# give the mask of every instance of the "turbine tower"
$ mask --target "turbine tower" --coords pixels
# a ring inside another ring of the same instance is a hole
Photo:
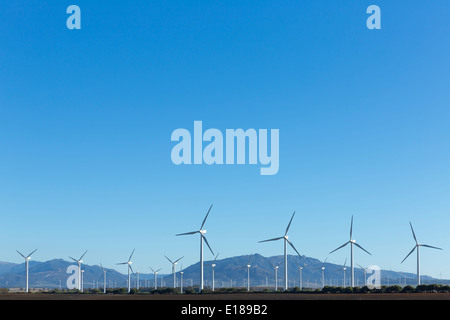
[[[358,265],[362,270],[363,268],[364,274],[364,284],[366,287],[367,283],[367,278],[366,274],[367,276],[367,271],[368,267],[365,268],[358,264]]]
[[[82,291],[80,290],[82,290],[81,284],[82,286],[82,278],[81,280],[82,274],[81,265],[83,261],[82,260],[82,259],[85,255],[87,252],[86,250],[85,252],[78,260],[73,258],[69,256],[69,258],[76,262],[77,262],[78,266],[78,279],[79,277],[78,286],[78,290]]]
[[[215,268],[216,264],[215,263],[219,254],[220,253],[218,253],[213,261],[211,265],[212,269],[212,291],[216,290],[215,289]]]
[[[104,285],[103,292],[106,293],[106,276],[107,270],[103,268],[102,264],[100,263],[101,268],[103,273],[103,281]]]
[[[322,264],[322,267],[316,269],[321,269],[322,277],[322,287],[323,289],[325,285],[324,272],[326,268],[325,269],[325,264],[327,260],[327,259],[326,257]]]
[[[346,287],[346,276],[347,270],[346,272],[347,267],[346,269],[346,264],[347,258],[346,258],[344,263],[342,267],[340,268],[343,272],[343,287]]]
[[[278,279],[277,274],[279,266],[280,265],[284,262],[281,262],[276,265],[275,266],[272,262],[272,267],[274,268],[275,278],[275,291],[278,291]]]
[[[419,248],[421,247],[425,247],[435,249],[442,250],[444,249],[440,248],[424,244],[422,244],[418,243],[414,230],[410,221],[410,225],[413,236],[414,239],[416,244],[414,247],[409,253],[403,260],[401,263],[403,263],[417,248],[417,285],[420,285],[420,261]]]
[[[250,279],[249,272],[251,267],[250,262],[252,255],[252,253],[249,257],[248,262],[245,266],[239,267],[242,268],[247,268],[247,291],[250,291]]]
[[[352,237],[353,217],[352,215],[351,222],[350,233],[350,237],[349,241],[345,243],[339,247],[334,250],[330,252],[330,254],[344,247],[348,244],[350,244],[351,254],[350,256],[351,260],[351,287],[354,287],[354,264],[353,245],[354,245],[361,249],[370,255],[372,254],[369,252],[357,243],[356,242]]]
[[[17,250],[16,250],[25,260],[25,264],[26,282],[26,293],[30,292],[29,291],[29,270],[28,272],[29,266],[29,260],[31,259],[31,255],[38,249],[35,249],[34,251],[29,254],[30,255],[25,256],[20,252]]]
[[[135,249],[134,248],[127,262],[117,263],[117,265],[122,265],[127,264],[128,266],[128,293],[130,293],[131,289],[131,273],[135,274],[131,266],[132,262],[131,263],[131,259],[135,251]]]
[[[192,235],[198,233],[200,234],[200,279],[200,286],[199,291],[201,292],[202,291],[204,287],[203,280],[203,240],[205,240],[205,242],[213,255],[214,255],[214,253],[209,244],[205,236],[204,235],[206,232],[206,230],[203,230],[206,220],[211,210],[213,205],[212,204],[207,213],[199,230],[175,235],[177,236],[186,235]]]
[[[302,270],[304,268],[297,263],[296,264],[298,269],[299,275],[299,289],[302,290]]]
[[[159,269],[155,271],[155,270],[150,267],[149,267],[152,271],[154,274],[154,281],[155,291],[157,288],[157,274],[162,268]]]
[[[259,243],[273,241],[284,239],[284,267],[285,271],[284,276],[284,290],[288,290],[288,284],[287,255],[287,245],[288,243],[301,258],[301,256],[290,240],[288,240],[288,233],[290,226],[295,214],[295,212],[294,212],[290,220],[285,232],[284,236],[279,237],[265,240],[261,241],[259,241]]]
[[[176,271],[175,266],[179,260],[181,260],[183,257],[180,258],[174,261],[173,261],[166,256],[165,256],[168,261],[172,264],[173,281],[173,288],[176,288]]]

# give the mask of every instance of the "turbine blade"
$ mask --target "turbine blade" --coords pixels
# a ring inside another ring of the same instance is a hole
[[[118,263],[115,265],[121,265],[128,264],[128,262],[124,262],[122,263]]]
[[[355,245],[370,255],[372,254],[369,252],[360,245],[358,243],[354,242]]]
[[[285,236],[286,236],[289,230],[290,226],[295,214],[295,210],[292,216],[286,229]]]
[[[202,235],[204,234],[201,235],[202,237],[205,241],[205,242],[213,255],[214,255],[214,253],[209,244],[205,236]]]
[[[218,253],[213,261],[213,263],[216,261],[219,254],[220,253]]]
[[[160,271],[161,270],[163,269],[161,268],[157,270],[156,269],[156,273]]]
[[[32,254],[35,254],[33,253],[37,251],[37,249],[36,249],[28,255],[27,258],[31,257]]]
[[[135,274],[131,265],[132,264],[128,264],[128,265],[130,269],[132,274],[134,275]]]
[[[414,247],[402,261],[401,263],[403,263],[414,251],[417,247],[417,245],[415,246]]]
[[[327,260],[327,256],[323,263],[324,264],[325,264]]]
[[[195,234],[199,232],[200,231],[194,231],[192,232],[183,233],[179,234],[176,234],[176,236],[189,235]]]
[[[283,237],[276,237],[278,238],[274,238],[260,241],[258,243],[273,241],[279,240],[285,238]]]
[[[347,258],[346,257],[343,267],[347,266],[346,265]]]
[[[334,250],[329,253],[330,254],[344,247],[351,242],[349,241],[347,242]]]
[[[441,248],[432,246],[424,244],[420,244],[420,246],[427,247],[427,248],[431,248],[440,250],[444,250]]]
[[[213,206],[212,204],[208,211],[206,215],[200,228],[200,230],[202,230],[205,223],[211,210]]]
[[[135,251],[135,250],[134,248],[128,260],[128,262],[132,260],[131,259]]]
[[[78,260],[79,261],[83,258],[88,251],[86,250],[84,253]]]
[[[301,255],[295,247],[292,242],[286,239],[286,240],[289,244],[294,250],[298,255],[299,256],[301,257]]]
[[[153,271],[153,268],[149,267],[153,273],[156,273],[154,269]]]
[[[352,238],[352,234],[353,220],[353,216],[352,214],[351,220],[350,235],[350,241]]]
[[[418,242],[413,228],[411,223],[410,221],[410,225],[413,236],[416,243],[417,245],[418,243]]]
[[[69,258],[76,262],[78,261],[74,258],[69,256]]]
[[[17,250],[16,250],[22,257],[26,259],[26,258],[22,253]]]
[[[252,252],[249,257],[247,265],[250,265],[250,261],[252,256]]]
[[[174,262],[166,256],[165,256],[168,261],[173,264]]]
[[[174,262],[175,263],[176,263],[180,260],[184,258],[184,256],[181,257]]]

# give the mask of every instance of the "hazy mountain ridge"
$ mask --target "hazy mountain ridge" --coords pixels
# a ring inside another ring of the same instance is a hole
[[[250,259],[248,255],[225,258],[215,261],[215,287],[243,287],[247,285],[247,264],[250,264],[250,286],[266,286],[273,287],[275,275],[274,265],[280,264],[278,270],[278,287],[282,289],[284,282],[284,256],[265,257],[259,254],[253,254]],[[343,286],[343,273],[342,266],[328,262],[324,264],[319,260],[311,257],[300,257],[288,254],[288,273],[289,287],[299,286],[299,272],[298,265],[302,266],[302,281],[304,287],[321,287],[322,277],[322,264],[325,268],[325,285]],[[55,259],[44,262],[29,261],[29,287],[40,288],[66,288],[66,282],[71,274],[67,273],[67,268],[77,264],[61,259]],[[25,287],[25,263],[18,264],[5,262],[0,262],[0,287]],[[103,287],[103,273],[100,266],[83,264],[84,276],[84,288],[94,288]],[[417,275],[410,273],[381,270],[382,284],[408,284],[415,285]],[[128,276],[113,269],[104,268],[107,272],[107,287],[126,287]],[[199,280],[199,262],[183,269],[183,282],[185,287],[191,285],[198,286]],[[212,283],[212,260],[206,260],[204,264],[204,278],[206,287],[210,287]],[[154,273],[139,273],[140,287],[149,286],[154,287]],[[158,287],[162,285],[173,288],[173,274],[158,274]],[[355,268],[355,283],[361,286],[364,282],[364,271],[360,268]],[[425,276],[421,276],[423,282],[443,283],[448,284],[450,280],[440,280]],[[176,279],[178,287],[180,282],[180,268],[178,264]],[[346,285],[349,286],[350,268],[347,265]],[[131,285],[136,286],[136,274],[133,274]]]

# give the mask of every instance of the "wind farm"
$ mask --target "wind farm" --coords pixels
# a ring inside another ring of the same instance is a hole
[[[171,274],[160,274],[162,268],[155,269],[148,267],[150,273],[136,273],[132,267],[132,259],[136,249],[133,249],[127,261],[115,265],[127,265],[127,274],[123,278],[120,272],[104,267],[102,263],[98,266],[82,265],[87,250],[77,259],[69,257],[81,271],[74,274],[78,279],[76,288],[79,293],[91,293],[96,292],[104,294],[121,293],[119,289],[125,287],[124,293],[138,293],[167,292],[183,294],[193,293],[260,292],[292,293],[299,292],[305,293],[320,292],[362,292],[395,286],[410,289],[414,283],[416,288],[421,288],[424,282],[437,283],[436,279],[421,275],[419,252],[420,247],[442,250],[443,249],[418,242],[412,223],[409,223],[415,246],[401,262],[402,263],[415,251],[417,251],[417,274],[382,269],[378,274],[372,274],[372,267],[363,267],[359,264],[355,268],[353,246],[372,256],[371,254],[353,239],[353,215],[351,218],[349,240],[329,253],[331,254],[350,244],[350,261],[351,273],[349,278],[347,271],[347,256],[343,264],[330,262],[327,256],[323,261],[300,254],[288,236],[295,214],[291,215],[283,236],[254,242],[254,244],[284,240],[284,248],[283,255],[270,257],[254,254],[218,259],[219,254],[215,255],[205,237],[206,230],[203,229],[212,209],[212,204],[204,217],[199,230],[174,235],[179,236],[200,234],[200,257],[199,262],[185,268],[176,269],[178,264],[185,256],[173,260],[165,255],[164,258],[171,264]],[[31,286],[54,291],[58,286],[54,281],[52,285],[42,280],[49,277],[49,273],[39,279],[33,278],[34,270],[44,270],[44,267],[37,268],[32,265],[30,270],[29,261],[37,249],[26,255],[16,250],[25,261],[25,287],[24,292],[29,294],[30,272],[32,277]],[[205,260],[203,254],[203,242],[204,240],[213,256],[211,260]],[[59,290],[64,290],[62,284],[67,276],[59,274]],[[282,264],[284,273],[281,286],[279,282],[279,268]],[[5,283],[1,276],[7,277],[9,273],[0,271],[0,288]],[[378,287],[369,279],[371,275],[378,275]],[[204,273],[203,265],[211,266],[211,273]],[[450,280],[441,280],[441,286],[450,285]],[[295,254],[291,255],[286,252],[289,244]],[[70,266],[70,262],[59,260],[62,265]],[[15,286],[14,282],[6,282],[7,287]],[[403,290],[397,288],[397,293]],[[166,291],[169,287],[173,291]],[[279,290],[280,285],[283,289]]]

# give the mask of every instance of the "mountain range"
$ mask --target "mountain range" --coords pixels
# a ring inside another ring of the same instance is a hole
[[[226,258],[215,261],[215,287],[247,287],[247,264],[250,264],[250,287],[266,287],[273,288],[275,284],[275,271],[274,266],[280,264],[277,273],[278,287],[282,289],[284,276],[283,256],[277,256],[265,257],[259,254],[253,254]],[[322,284],[322,266],[325,267],[324,273],[325,285],[336,286],[344,286],[344,272],[342,266],[327,262],[323,263],[317,259],[305,256],[301,258],[293,255],[288,255],[288,271],[289,287],[299,286],[300,279],[298,265],[302,266],[302,283],[304,288],[320,288]],[[34,261],[29,261],[29,282],[30,288],[67,288],[67,281],[71,274],[67,272],[68,267],[76,264],[59,258],[44,262]],[[6,262],[0,262],[0,288],[23,288],[25,284],[25,263],[18,264]],[[416,275],[412,273],[401,272],[385,270],[381,270],[381,285],[416,285]],[[97,265],[83,265],[84,274],[83,276],[84,288],[103,288],[103,272],[101,267]],[[127,287],[128,276],[113,269],[104,268],[107,272],[107,288]],[[199,262],[183,269],[183,287],[199,286]],[[139,287],[154,287],[154,273],[139,273]],[[213,261],[204,261],[204,279],[206,288],[212,286],[212,269],[211,265]],[[158,287],[164,286],[173,287],[173,274],[158,274]],[[355,284],[361,286],[365,283],[363,268],[355,268]],[[442,280],[422,275],[422,283],[432,283],[449,284],[450,280]],[[345,286],[349,286],[350,267],[346,265]],[[131,279],[133,288],[137,283],[137,275],[133,274]],[[180,271],[178,266],[176,275],[177,287],[180,282]]]

